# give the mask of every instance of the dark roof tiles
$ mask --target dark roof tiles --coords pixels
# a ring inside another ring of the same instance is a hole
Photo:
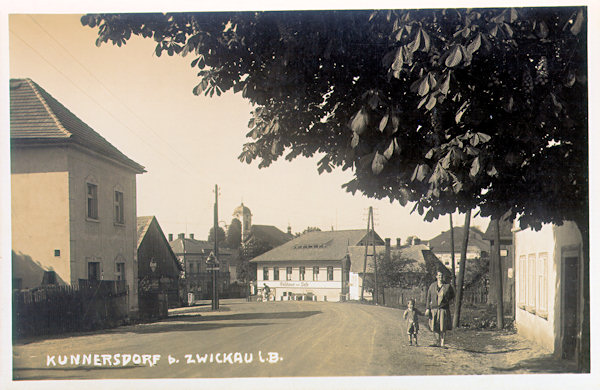
[[[130,159],[121,152],[38,85],[30,79],[10,79],[10,132],[11,142],[21,144],[35,142],[47,143],[56,142],[72,142],[87,148],[119,162],[129,167],[138,173],[145,172],[144,167]]]

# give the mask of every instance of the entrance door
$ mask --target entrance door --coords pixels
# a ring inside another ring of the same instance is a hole
[[[564,257],[563,264],[564,270],[563,277],[562,310],[562,326],[563,330],[562,351],[562,357],[565,359],[571,359],[575,357],[577,342],[577,334],[579,319],[579,312],[578,308],[579,298],[579,258],[574,256]]]

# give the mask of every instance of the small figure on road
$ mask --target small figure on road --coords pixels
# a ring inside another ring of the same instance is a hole
[[[429,326],[431,331],[437,334],[437,345],[445,347],[445,336],[446,332],[452,329],[452,323],[450,309],[450,302],[454,297],[454,290],[451,284],[445,283],[443,279],[443,273],[439,270],[436,275],[436,282],[432,283],[428,289],[426,299],[426,309],[425,314],[429,319]]]
[[[265,283],[263,287],[264,300],[267,301],[269,300],[270,296],[270,287]]]
[[[415,306],[415,300],[411,298],[408,302],[408,307],[404,312],[403,316],[406,321],[407,332],[409,340],[409,345],[413,345],[413,339],[414,337],[415,346],[418,346],[418,339],[419,321],[418,319],[419,315],[423,315]]]

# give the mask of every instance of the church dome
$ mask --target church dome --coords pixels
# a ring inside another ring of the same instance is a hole
[[[243,201],[240,206],[236,207],[233,212],[233,216],[248,215],[252,215],[250,210],[248,207],[244,206]]]

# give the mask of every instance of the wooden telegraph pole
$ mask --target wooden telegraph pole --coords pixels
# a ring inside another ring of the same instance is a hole
[[[212,310],[219,310],[219,293],[218,288],[219,276],[218,278],[219,267],[218,236],[218,185],[215,185],[214,222],[213,230],[214,242],[214,247],[213,254],[211,254],[207,260],[207,269],[212,275]]]
[[[367,262],[367,258],[372,255],[374,262],[374,303],[378,305],[378,289],[377,270],[376,253],[375,248],[374,229],[374,225],[373,208],[369,206],[369,211],[367,225],[367,241],[365,245],[365,252],[363,270],[363,277],[361,289],[361,301],[365,300],[364,299],[364,289],[366,278]],[[372,247],[372,253],[369,253],[369,247]]]

